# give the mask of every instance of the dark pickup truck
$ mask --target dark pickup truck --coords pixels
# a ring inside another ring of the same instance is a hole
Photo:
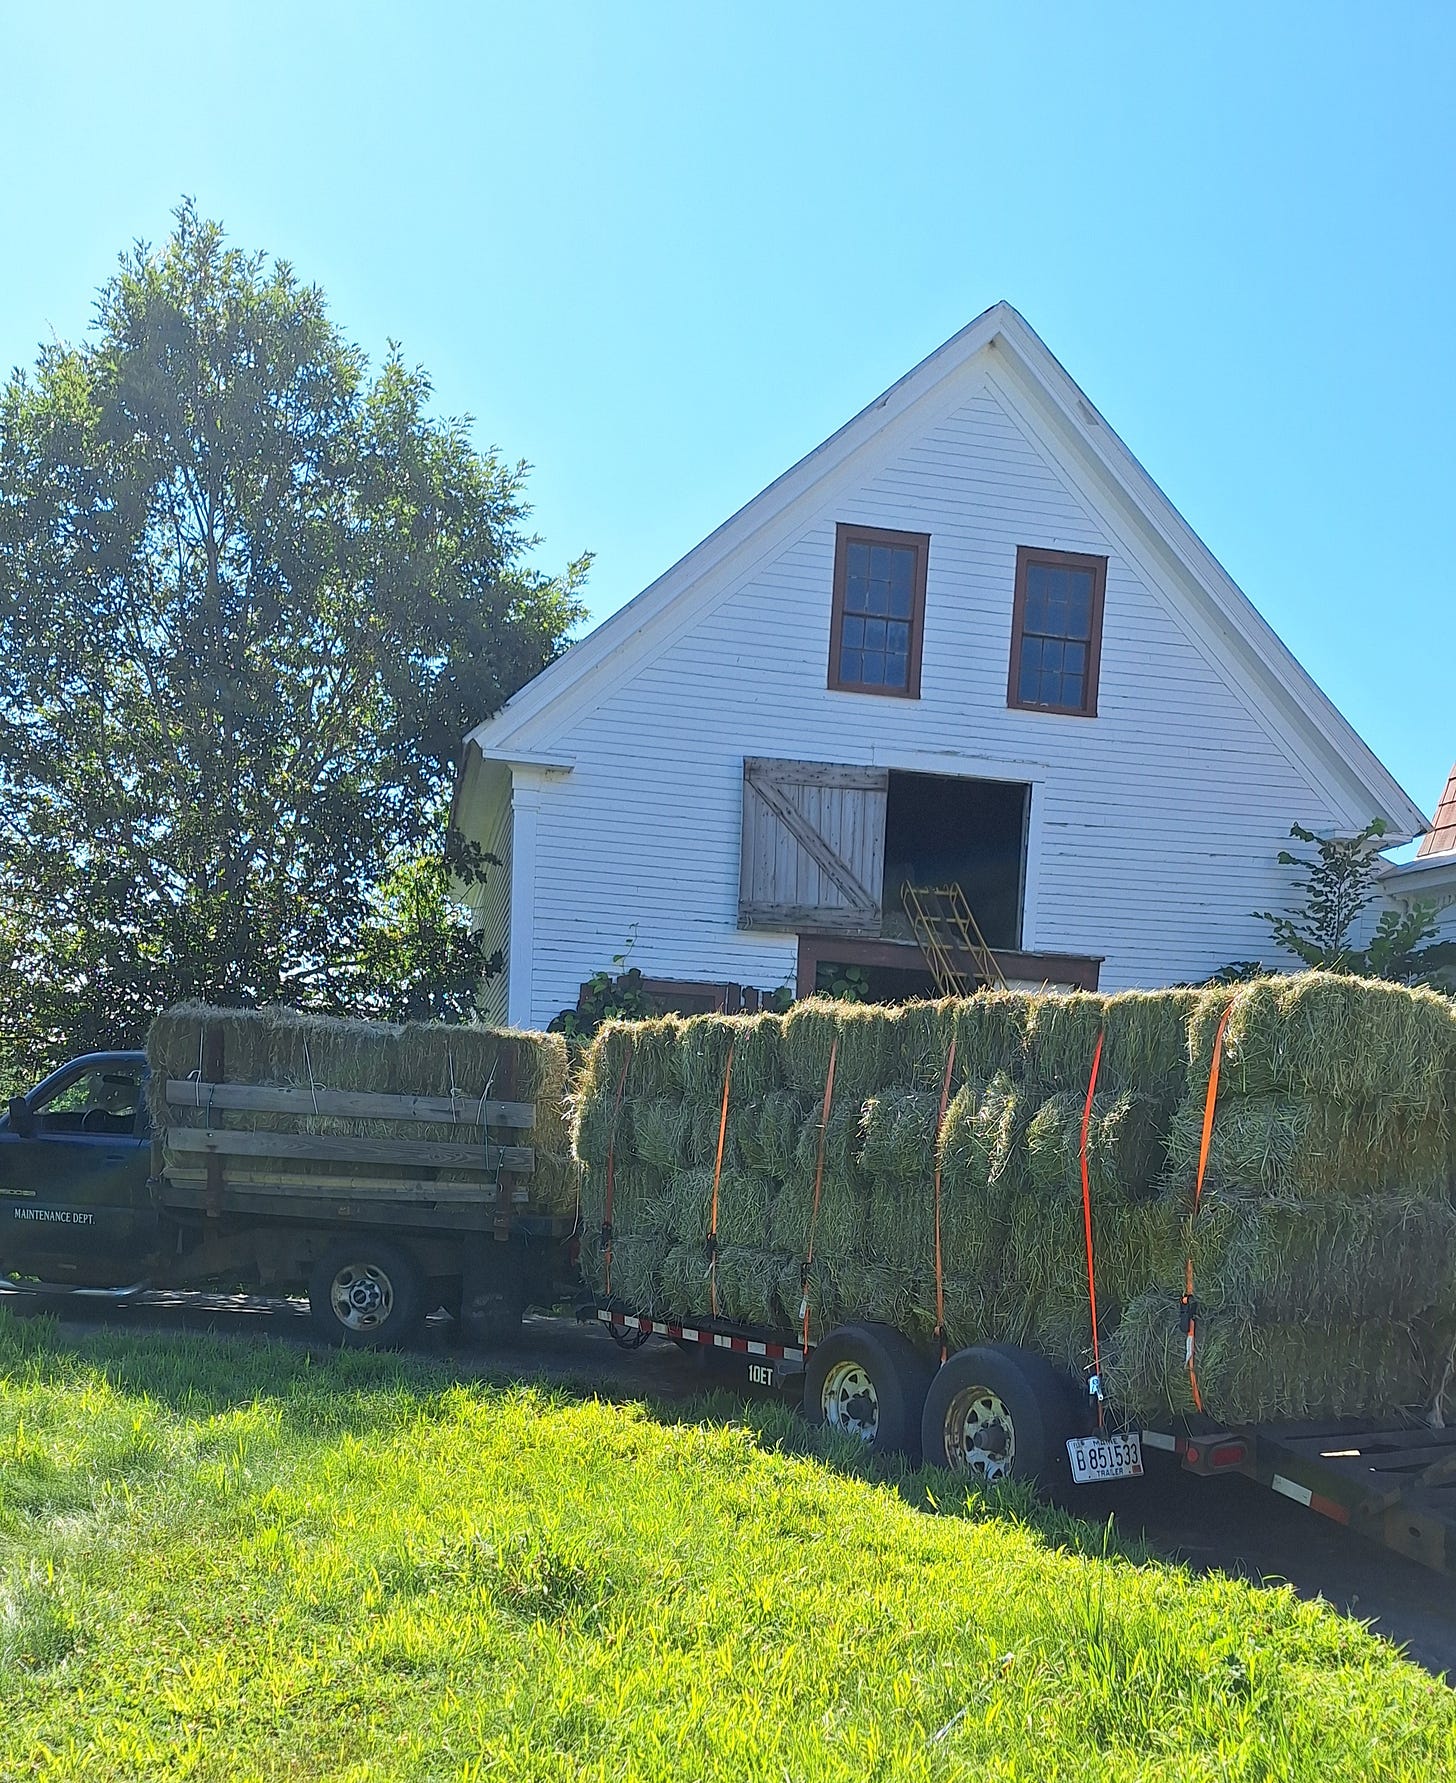
[[[171,1095],[219,1109],[219,1132],[179,1134],[193,1142],[183,1171],[165,1168],[166,1133],[152,1127],[145,1054],[129,1051],[86,1055],[65,1064],[25,1096],[12,1098],[0,1126],[0,1285],[30,1294],[124,1300],[150,1288],[259,1288],[269,1293],[307,1293],[315,1325],[328,1340],[365,1347],[403,1342],[431,1310],[442,1307],[460,1317],[474,1339],[507,1334],[530,1304],[550,1304],[572,1280],[571,1221],[532,1209],[529,1190],[530,1154],[506,1145],[480,1149],[497,1163],[466,1184],[420,1160],[448,1149],[411,1140],[311,1141],[221,1131],[223,1109],[246,1122],[248,1109],[277,1112],[299,1096],[341,1104],[338,1112],[371,1124],[439,1119],[441,1111],[423,1098],[261,1090],[219,1081],[166,1086]],[[413,1176],[404,1194],[396,1184],[383,1194],[355,1161],[362,1152],[398,1157]],[[491,1105],[501,1125],[529,1126],[535,1115],[529,1103]],[[263,1155],[238,1157],[240,1142]]]

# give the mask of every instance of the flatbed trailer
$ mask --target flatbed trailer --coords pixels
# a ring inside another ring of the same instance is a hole
[[[1205,1422],[1161,1429],[1132,1422],[1120,1435],[1137,1434],[1139,1449],[1171,1455],[1185,1471],[1204,1477],[1240,1475],[1432,1570],[1456,1575],[1456,1428],[1437,1428],[1393,1420],[1386,1424],[1347,1419],[1227,1427]],[[653,1318],[610,1304],[587,1301],[578,1314],[601,1323],[623,1348],[633,1349],[655,1336],[739,1366],[745,1386],[759,1390],[805,1389],[816,1344],[720,1320]],[[1092,1435],[1096,1418],[1075,1383],[1068,1378],[1066,1436]],[[804,1405],[808,1415],[824,1422],[824,1406]]]

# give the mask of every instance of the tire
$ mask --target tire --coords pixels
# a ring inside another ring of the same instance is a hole
[[[882,1324],[866,1323],[835,1328],[813,1351],[806,1368],[803,1389],[803,1414],[812,1425],[827,1425],[857,1436],[872,1454],[918,1456],[922,1409],[933,1371],[931,1363],[899,1332]]]
[[[1064,1440],[1073,1432],[1072,1400],[1066,1382],[1043,1357],[1011,1345],[988,1344],[969,1348],[952,1355],[934,1377],[924,1403],[921,1434],[924,1462],[991,1483],[1010,1478],[1046,1488],[1059,1487],[1070,1473]]]
[[[394,1246],[364,1237],[332,1245],[315,1266],[309,1281],[308,1295],[314,1328],[328,1344],[357,1348],[391,1348],[408,1340],[422,1324],[424,1288],[421,1272],[407,1254]]]

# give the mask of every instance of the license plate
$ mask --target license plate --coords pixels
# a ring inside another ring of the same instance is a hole
[[[1074,1483],[1081,1484],[1120,1479],[1141,1477],[1143,1473],[1140,1436],[1134,1432],[1109,1437],[1087,1436],[1068,1439],[1067,1444]]]

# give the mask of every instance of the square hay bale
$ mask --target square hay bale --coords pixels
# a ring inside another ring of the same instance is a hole
[[[720,1110],[730,1051],[733,1056],[729,1111],[761,1096],[778,1085],[780,1070],[779,1058],[783,1019],[773,1014],[740,1017],[702,1016],[685,1019],[679,1026],[673,1062],[678,1087],[684,1097]]]
[[[638,1160],[668,1173],[677,1173],[697,1161],[693,1125],[693,1109],[678,1095],[641,1099],[633,1103],[627,1114],[632,1152]]]
[[[782,1320],[777,1289],[785,1260],[781,1254],[759,1248],[729,1246],[718,1251],[717,1275],[720,1316],[757,1328],[775,1328]]]
[[[940,1109],[938,1091],[886,1090],[867,1099],[861,1109],[858,1152],[860,1168],[872,1181],[896,1184],[931,1181],[934,1171]]]
[[[718,1180],[716,1233],[720,1247],[764,1248],[768,1245],[770,1213],[775,1191],[771,1180],[762,1174],[726,1168]],[[703,1244],[709,1235],[712,1211],[714,1171],[709,1167],[697,1167],[672,1177],[667,1196],[656,1211],[675,1241]]]
[[[865,1097],[888,1084],[897,1083],[900,1066],[900,1010],[879,1006],[834,1002],[814,996],[795,1005],[783,1020],[780,1053],[782,1084],[813,1104],[823,1102],[831,1051],[837,1044],[834,1088],[834,1103],[861,1103]]]
[[[1099,1092],[1093,1099],[1087,1137],[1089,1187],[1095,1203],[1150,1197],[1156,1190],[1164,1165],[1163,1127],[1154,1102],[1130,1092],[1115,1094]],[[1026,1175],[1032,1190],[1045,1195],[1081,1195],[1081,1128],[1086,1108],[1085,1095],[1063,1093],[1043,1102],[1030,1119],[1025,1133]]]
[[[1199,1303],[1245,1321],[1275,1323],[1310,1322],[1412,1321],[1430,1312],[1449,1313],[1456,1308],[1456,1207],[1443,1198],[1404,1194],[1354,1197],[1272,1197],[1217,1190],[1205,1194],[1191,1232]]]
[[[756,1101],[739,1108],[731,1120],[738,1156],[746,1168],[762,1172],[781,1185],[798,1174],[797,1153],[804,1129],[813,1117],[804,1101],[789,1091],[772,1090]]]
[[[779,1187],[770,1211],[770,1237],[773,1248],[799,1260],[807,1254],[812,1224],[815,1258],[840,1258],[858,1254],[864,1249],[868,1204],[863,1181],[856,1172],[834,1171],[825,1166],[817,1215],[813,1211],[813,1174],[800,1172]]]
[[[1285,1092],[1221,1096],[1216,1107],[1204,1187],[1292,1197],[1347,1197],[1386,1192],[1444,1194],[1449,1183],[1451,1163],[1447,1125],[1442,1119],[1399,1103],[1342,1101]],[[1187,1200],[1195,1184],[1204,1118],[1204,1097],[1189,1097],[1173,1116],[1169,1130],[1166,1180],[1169,1190]]]
[[[1312,972],[1205,991],[1194,1013],[1189,1031],[1190,1093],[1201,1097],[1208,1080],[1214,1035],[1225,1007],[1231,1009],[1223,1059],[1221,1093],[1231,1095],[1260,1095],[1275,1092],[1355,1104],[1383,1103],[1399,1106],[1418,1119],[1444,1116],[1450,1108],[1456,1059],[1456,1006],[1436,992],[1323,972]]]
[[[1436,1384],[1436,1363],[1417,1328],[1394,1321],[1262,1325],[1208,1313],[1197,1326],[1196,1370],[1207,1416],[1234,1424],[1416,1412],[1430,1403]],[[1108,1370],[1108,1393],[1121,1410],[1144,1415],[1191,1415],[1195,1410],[1185,1363],[1184,1345],[1174,1294],[1149,1293],[1129,1306],[1116,1332]]]

